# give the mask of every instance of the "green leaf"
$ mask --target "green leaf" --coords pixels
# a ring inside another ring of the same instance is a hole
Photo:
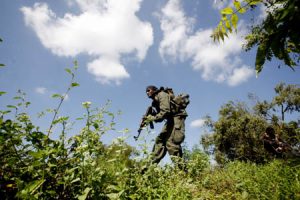
[[[99,125],[97,123],[93,123],[94,128],[97,129],[99,128]]]
[[[284,20],[285,17],[286,19],[286,15],[287,17],[290,13],[290,10],[286,9],[288,10],[284,10],[282,14],[280,16],[279,20]]]
[[[39,159],[43,157],[44,156],[44,152],[43,151],[39,151],[35,152],[36,151],[29,151],[31,152],[27,153],[36,159]]]
[[[61,98],[63,97],[59,94],[54,94],[53,93],[52,98]]]
[[[78,196],[78,200],[85,200],[87,198],[88,194],[88,193],[93,189],[88,187],[86,188],[85,189],[82,195]]]
[[[71,85],[71,87],[76,87],[80,85],[76,82],[73,82]]]
[[[234,1],[234,5],[237,11],[242,14],[246,12],[246,9],[242,7],[241,8],[241,3],[238,1]]]
[[[78,68],[78,61],[76,59],[74,62],[74,69],[77,70]]]
[[[223,42],[224,40],[224,33],[221,31],[220,30],[219,35],[222,40]]]
[[[5,65],[4,64],[0,64],[0,67],[4,67]]]
[[[69,117],[59,117],[53,121],[53,124],[61,123],[65,122],[69,120]]]
[[[68,121],[69,119],[69,117],[67,116],[63,117],[60,117],[60,120],[64,121]]]
[[[261,71],[263,67],[262,67],[265,62],[266,54],[267,50],[266,49],[266,45],[267,44],[263,43],[261,44],[260,44],[257,50],[255,65],[256,75],[258,75]]]
[[[10,108],[14,108],[12,109],[18,108],[16,106],[12,105],[8,105],[5,107]]]
[[[215,29],[212,34],[211,37],[212,37],[214,42],[216,41],[217,38],[218,40],[217,35],[217,29]]]
[[[231,25],[229,20],[226,20],[225,23],[225,25],[227,29],[231,28]]]
[[[120,199],[120,197],[124,191],[123,189],[122,191],[121,191],[117,193],[112,193],[106,195],[110,198],[108,199]]]
[[[41,180],[36,180],[32,182],[28,185],[26,186],[24,190],[28,193],[26,194],[30,193],[28,194],[34,194],[34,193],[45,181],[45,179],[39,179]]]
[[[222,21],[228,20],[227,19],[227,15],[223,14],[222,15]]]
[[[222,25],[221,30],[221,31],[224,35],[226,33],[226,29],[224,25]]]
[[[53,113],[54,111],[54,109],[52,109],[48,108],[47,110],[46,108],[46,112]]]
[[[232,33],[232,27],[231,26],[229,27],[228,28],[229,33]]]
[[[244,8],[242,8],[239,10],[237,11],[241,14],[244,14],[246,11],[246,9]]]
[[[77,178],[72,181],[70,182],[73,183],[80,181],[80,178]]]
[[[223,8],[225,9],[221,10],[221,14],[225,14],[228,15],[233,14],[233,9],[230,7],[226,7],[228,8]]]
[[[50,163],[46,164],[50,167],[48,168],[57,167],[57,165]]]
[[[238,15],[237,14],[233,14],[231,17],[232,26],[236,29],[237,29],[238,17]]]
[[[4,115],[12,112],[9,110],[5,110],[7,111],[0,111],[1,114]]]
[[[218,27],[215,32],[215,36],[218,41],[219,43],[220,41],[220,32]]]
[[[71,69],[67,68],[65,68],[65,71],[70,74],[72,74],[72,73]]]
[[[4,95],[5,94],[7,93],[3,91],[0,91],[0,96]]]
[[[257,4],[262,2],[262,0],[251,0],[249,3],[249,5],[257,5]]]
[[[236,9],[237,10],[241,9],[241,3],[238,1],[234,1],[234,6]]]
[[[242,194],[242,199],[249,199],[249,194],[245,191],[243,191]]]

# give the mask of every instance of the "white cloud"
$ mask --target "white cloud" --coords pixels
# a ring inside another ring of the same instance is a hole
[[[42,44],[49,49],[55,54],[61,56],[76,56],[82,53],[90,55],[94,60],[87,64],[89,72],[95,75],[96,79],[102,83],[107,83],[114,82],[118,84],[124,79],[130,77],[121,61],[122,56],[131,54],[137,61],[141,61],[145,58],[148,48],[153,44],[153,31],[150,23],[139,20],[135,14],[140,8],[140,4],[141,0],[124,0],[120,1],[116,0],[90,0],[84,1],[76,0],[76,6],[77,4],[82,12],[78,15],[67,13],[61,18],[57,17],[55,13],[50,9],[46,3],[35,3],[33,7],[22,7],[21,10],[24,15],[26,25],[32,28],[36,33]]]
[[[164,33],[164,37],[160,44],[159,51],[162,56],[163,57],[169,55],[176,57],[177,56],[181,54],[180,49],[181,51],[181,46],[184,46],[183,42],[187,39],[187,36],[192,27],[193,21],[191,18],[187,18],[184,14],[183,12],[179,12],[180,8],[180,2],[176,0],[174,1],[169,1],[169,2],[162,10],[163,15],[161,17],[161,29],[162,29]]]
[[[46,88],[44,87],[36,87],[35,90],[36,93],[44,95],[48,95],[52,93],[52,95],[50,96],[51,98],[53,94],[58,94],[56,92],[50,91]],[[61,94],[64,96],[64,100],[67,101],[70,99],[69,95],[67,94]]]
[[[232,1],[228,2],[228,0],[214,0],[213,7],[214,8],[219,10],[226,7],[231,3],[232,3]]]
[[[228,84],[231,86],[235,86],[245,81],[250,77],[254,75],[254,71],[248,67],[247,66],[243,66],[240,68],[236,68],[234,69],[232,74],[229,78],[228,80]]]
[[[196,128],[200,128],[204,126],[205,124],[205,120],[203,119],[199,119],[192,121],[190,124],[191,127]]]
[[[285,3],[277,2],[275,3],[273,3],[272,6],[267,6],[264,4],[259,4],[259,10],[260,14],[258,16],[258,23],[260,23],[264,20],[266,19],[267,15],[274,12],[275,11],[284,7]]]
[[[47,91],[48,90],[44,87],[37,87],[36,89],[35,87],[35,92],[39,94],[45,94]]]
[[[193,24],[195,20],[186,16],[180,4],[180,0],[169,0],[165,7],[162,9],[161,16],[161,28],[163,32],[163,40],[161,41],[159,50],[160,54],[163,58],[179,59],[181,61],[191,61],[192,68],[197,71],[200,71],[202,78],[206,80],[212,80],[221,83],[225,83],[232,86],[238,85],[252,76],[250,67],[245,67],[240,58],[239,55],[242,50],[242,39],[241,35],[245,32],[242,25],[239,29],[239,34],[232,34],[223,43],[214,43],[211,37],[212,29],[193,31]]]
[[[88,71],[96,76],[98,81],[104,84],[107,83],[112,80],[113,81],[114,81],[118,84],[120,84],[119,77],[122,77],[127,78],[130,76],[122,65],[117,62],[114,61],[117,59],[109,59],[106,57],[102,58],[100,58],[88,64]]]

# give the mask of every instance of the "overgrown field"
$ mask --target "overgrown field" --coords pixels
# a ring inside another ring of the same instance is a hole
[[[125,142],[125,138],[116,138],[114,143],[106,146],[102,141],[102,136],[109,131],[115,131],[115,114],[110,112],[107,105],[100,108],[93,108],[89,101],[82,104],[87,113],[81,118],[86,124],[72,137],[67,139],[68,131],[67,125],[71,123],[68,116],[58,117],[59,110],[69,90],[79,85],[74,80],[74,71],[70,69],[65,69],[71,76],[71,82],[65,94],[61,95],[56,94],[52,96],[59,99],[58,106],[49,112],[54,117],[48,130],[43,131],[31,121],[30,116],[25,112],[30,103],[26,101],[24,93],[20,92],[15,98],[18,102],[14,105],[8,105],[6,109],[0,111],[0,193],[1,199],[136,199],[282,199],[300,199],[300,159],[276,159],[258,165],[252,162],[232,161],[221,166],[209,164],[209,156],[198,147],[189,150],[185,149],[186,171],[182,171],[172,165],[158,166],[150,164],[148,148],[139,151]],[[54,140],[50,137],[53,132],[55,126],[55,133],[59,135],[59,139]]]
[[[50,140],[45,133],[40,132],[37,127],[32,124],[26,113],[18,113],[14,119],[0,118],[0,134],[1,150],[0,169],[1,199],[8,199],[300,199],[300,165],[299,160],[275,160],[262,165],[237,161],[229,163],[221,167],[211,166],[207,155],[197,148],[186,152],[188,173],[169,165],[163,166],[165,167],[149,165],[146,148],[146,154],[143,158],[137,159],[139,152],[124,142],[123,138],[117,138],[112,145],[104,145],[101,141],[101,136],[113,128],[115,122],[111,121],[107,123],[105,119],[112,118],[113,114],[103,108],[90,111],[86,118],[86,126],[73,138],[65,139],[66,129],[62,129],[59,140]],[[66,124],[67,118],[60,118],[54,123]]]

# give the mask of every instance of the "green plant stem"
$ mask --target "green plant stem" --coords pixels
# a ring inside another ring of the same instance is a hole
[[[64,100],[69,92],[71,88],[72,87],[68,87],[68,88],[64,96],[62,97],[58,106],[55,110],[55,112],[52,120],[47,134],[47,138],[49,138],[51,131],[54,125],[54,122],[57,116],[59,110],[61,106],[64,101]],[[73,82],[73,77],[72,80]]]

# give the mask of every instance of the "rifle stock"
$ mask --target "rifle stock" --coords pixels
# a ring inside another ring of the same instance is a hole
[[[148,125],[147,123],[146,125],[146,120],[148,115],[154,115],[154,113],[152,107],[153,106],[149,106],[146,111],[147,112],[143,115],[138,131],[138,135],[133,137],[135,138],[133,139],[137,140],[138,140],[138,139],[143,128]],[[154,126],[153,122],[149,122],[149,124],[150,128],[153,129],[154,127]]]

